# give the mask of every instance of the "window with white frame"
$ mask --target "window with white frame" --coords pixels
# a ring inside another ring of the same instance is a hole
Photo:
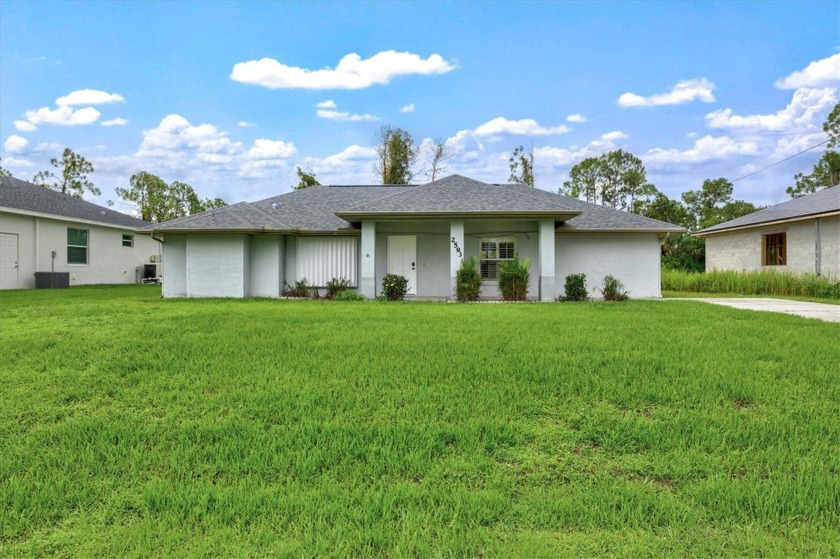
[[[133,247],[133,240],[134,236],[130,234],[123,234],[122,237],[122,246],[125,247]]]
[[[88,230],[72,228],[67,228],[67,264],[88,264]]]
[[[480,240],[480,250],[479,254],[480,272],[482,279],[495,280],[499,278],[499,264],[504,261],[514,260],[516,253],[516,239],[511,237],[505,238],[488,238]]]

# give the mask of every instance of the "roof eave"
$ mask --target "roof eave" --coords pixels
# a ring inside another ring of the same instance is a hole
[[[709,228],[694,232],[690,235],[697,237],[702,237],[716,234],[769,226],[828,217],[840,216],[840,210],[835,211],[821,212],[806,215],[783,219],[772,220],[755,223],[717,229],[709,230]]]
[[[648,234],[652,233],[661,234],[666,234],[670,233],[681,234],[687,231],[685,228],[631,228],[627,227],[607,228],[583,228],[561,227],[556,229],[558,233],[567,234],[624,234],[631,233]]]

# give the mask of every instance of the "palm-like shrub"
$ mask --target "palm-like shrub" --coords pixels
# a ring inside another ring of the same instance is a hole
[[[457,300],[462,302],[475,301],[480,297],[481,289],[481,279],[477,261],[475,256],[467,259],[463,259],[459,268],[456,274],[456,294]]]
[[[525,301],[527,296],[530,274],[529,270],[531,261],[528,257],[521,261],[518,256],[512,260],[502,261],[499,265],[499,287],[504,301]]]

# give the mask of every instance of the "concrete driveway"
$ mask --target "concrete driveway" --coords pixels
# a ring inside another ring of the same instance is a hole
[[[766,298],[681,298],[681,300],[697,301],[743,309],[761,311],[776,312],[840,323],[840,305],[798,301],[782,299]]]

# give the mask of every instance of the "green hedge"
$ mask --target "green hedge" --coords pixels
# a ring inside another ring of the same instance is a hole
[[[789,272],[766,270],[747,272],[724,271],[716,270],[703,273],[695,273],[676,270],[662,269],[662,290],[671,291],[714,293],[735,293],[747,295],[782,295],[840,299],[840,279],[812,274],[796,274]]]

